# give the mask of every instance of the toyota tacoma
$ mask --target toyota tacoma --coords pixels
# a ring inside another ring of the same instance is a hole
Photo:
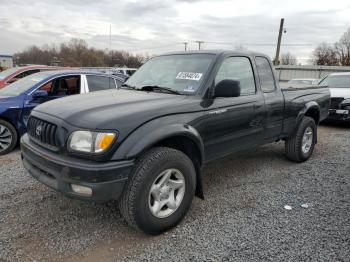
[[[328,88],[291,88],[281,91],[269,58],[263,54],[225,51],[198,51],[170,53],[152,58],[136,71],[120,89],[68,97],[43,104],[33,110],[28,121],[28,133],[21,138],[21,152],[24,166],[32,176],[44,184],[72,198],[96,201],[119,200],[119,207],[124,218],[132,226],[150,234],[159,234],[177,225],[188,211],[194,196],[204,198],[201,174],[205,164],[230,154],[284,139],[287,159],[297,162],[306,161],[311,155],[317,140],[317,124],[328,116],[330,94]]]

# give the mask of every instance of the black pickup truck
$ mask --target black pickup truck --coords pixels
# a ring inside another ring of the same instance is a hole
[[[178,224],[189,209],[194,195],[204,199],[201,174],[204,164],[238,151],[281,140],[285,141],[286,155],[291,161],[302,162],[309,158],[317,141],[317,124],[327,117],[330,96],[328,88],[310,88],[281,90],[277,81],[269,58],[262,54],[224,51],[199,51],[172,53],[154,57],[146,63],[119,89],[69,97],[43,104],[33,110],[28,122],[28,133],[21,138],[21,152],[24,166],[34,178],[69,197],[97,201],[119,200],[121,213],[129,224],[150,234],[158,234]]]

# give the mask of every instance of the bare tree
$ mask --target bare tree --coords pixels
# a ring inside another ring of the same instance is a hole
[[[297,64],[297,60],[296,56],[292,54],[289,52],[281,54],[281,59],[280,57],[281,65],[295,65]]]
[[[117,64],[121,66],[138,67],[143,64],[144,58],[142,55],[137,55],[124,51],[118,51],[112,50],[110,51],[97,49],[88,47],[88,44],[83,39],[74,39],[74,38],[69,41],[61,44],[57,47],[54,45],[45,45],[42,47],[32,46],[19,53],[14,55],[16,65],[23,64],[49,64],[53,61],[60,61],[61,65],[79,67],[89,66],[93,67],[104,66],[113,66]]]
[[[319,65],[326,65],[330,66],[335,65],[339,65],[339,61],[338,57],[337,52],[333,46],[324,42],[323,42],[314,50],[313,55],[314,64]]]
[[[349,66],[350,64],[350,28],[347,29],[347,30],[342,36],[339,41],[335,45],[335,49],[337,53],[340,64],[344,66]]]

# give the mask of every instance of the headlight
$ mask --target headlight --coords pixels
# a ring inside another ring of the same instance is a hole
[[[116,134],[111,132],[107,133],[98,132],[82,131],[74,131],[70,136],[68,142],[68,146],[70,151],[74,151],[90,153],[99,153],[103,152],[108,149],[116,138]]]

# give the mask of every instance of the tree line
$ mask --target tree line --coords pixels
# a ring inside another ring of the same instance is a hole
[[[329,44],[325,42],[321,43],[313,52],[314,60],[315,65],[326,65],[333,66],[331,65],[346,66],[350,66],[350,28],[348,28],[346,32],[340,37],[339,41],[333,44]]]
[[[71,39],[70,41],[62,43],[58,46],[54,45],[45,45],[41,47],[35,46],[31,46],[27,48],[22,52],[14,54],[14,61],[16,65],[27,64],[34,64],[53,65],[77,67],[98,67],[117,66],[138,67],[148,58],[142,55],[135,55],[126,51],[104,50],[93,48],[88,46],[87,42],[81,39]]]
[[[350,66],[350,29],[349,27],[345,33],[340,37],[339,41],[335,42],[336,43],[331,44],[324,42],[320,43],[315,49],[312,53],[311,59],[311,63],[315,65],[338,66]],[[280,64],[285,65],[297,65],[297,58],[289,52],[281,55]]]
[[[93,48],[88,46],[87,42],[81,39],[71,39],[70,41],[62,43],[59,45],[45,45],[41,47],[35,46],[29,47],[22,52],[14,54],[14,61],[16,65],[27,64],[37,64],[54,65],[78,67],[96,67],[117,66],[138,67],[144,63],[149,57],[148,55],[135,55],[129,52],[112,50],[104,50]],[[312,53],[312,64],[318,65],[341,66],[350,66],[350,27],[335,44],[331,44],[324,42],[320,43]],[[297,65],[298,61],[295,55],[289,52],[281,54],[280,61],[280,65]]]

